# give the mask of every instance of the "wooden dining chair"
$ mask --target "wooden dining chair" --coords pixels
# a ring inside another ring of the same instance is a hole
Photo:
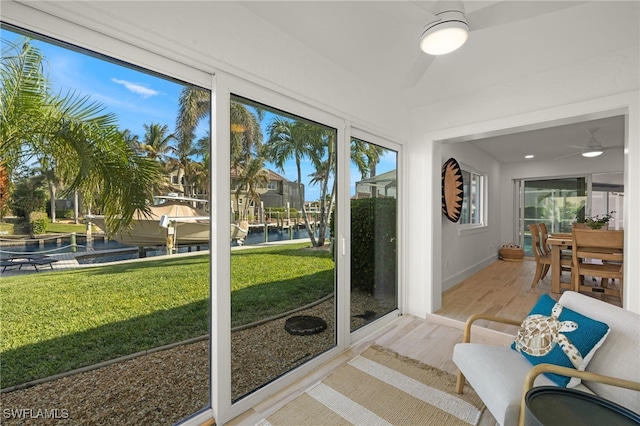
[[[551,248],[547,243],[547,239],[549,235],[548,230],[546,223],[542,222],[538,224],[538,225],[540,233],[540,237],[541,245],[543,252],[548,255],[551,253]]]
[[[532,241],[532,250],[534,254],[536,262],[536,269],[534,278],[531,287],[535,287],[537,283],[545,277],[549,270],[552,263],[551,253],[545,253],[541,244],[541,236],[538,224],[530,224],[529,229],[531,233]],[[560,262],[563,269],[570,269],[572,264],[572,259],[568,256],[561,256]]]
[[[573,238],[573,262],[574,266],[573,277],[573,287],[574,291],[598,293],[620,297],[621,302],[623,296],[624,230],[596,230],[573,228],[572,232]],[[601,278],[601,286],[592,286],[583,284],[582,276],[590,276],[596,278]],[[608,279],[617,279],[619,283],[618,290],[608,285]]]

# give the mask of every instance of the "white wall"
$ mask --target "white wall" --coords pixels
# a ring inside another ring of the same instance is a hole
[[[539,92],[545,92],[545,79],[538,76],[475,93],[470,96],[412,110],[412,121],[415,135],[408,147],[409,194],[421,194],[409,198],[407,223],[421,223],[425,212],[432,212],[432,226],[415,228],[407,237],[407,253],[420,254],[420,259],[410,258],[407,267],[408,312],[417,315],[436,312],[440,307],[443,288],[442,254],[452,251],[443,245],[439,185],[442,160],[443,141],[470,140],[476,135],[488,136],[516,129],[525,129],[547,122],[569,121],[579,117],[598,118],[625,113],[627,126],[624,159],[626,203],[624,217],[636,217],[640,204],[640,167],[640,127],[639,96],[640,68],[637,51],[627,51],[627,60],[621,61],[631,68],[624,73],[629,79],[611,80],[605,70],[610,56],[600,58],[601,63],[593,59],[590,63],[597,63],[602,77],[598,85],[598,92],[610,91],[611,95],[583,101],[584,92],[592,91],[593,80],[589,70],[585,71],[587,75],[583,80],[580,66],[572,66],[573,76],[571,86],[574,90],[545,99],[539,98]],[[624,307],[640,313],[640,288],[636,285],[640,270],[639,262],[625,262],[626,285]],[[626,242],[625,255],[631,259],[640,258],[640,225],[630,220],[625,225]],[[557,75],[549,72],[547,84],[558,87],[558,80],[571,74],[565,69],[559,69]],[[480,246],[489,247],[494,240],[491,233],[485,233],[483,242],[475,242]],[[506,223],[500,233],[501,238],[508,238],[514,225]],[[510,201],[500,199],[502,209],[512,212],[513,208]],[[522,112],[524,99],[534,99],[528,112]],[[508,106],[516,104],[519,114],[509,114]],[[613,74],[621,62],[610,63]],[[502,179],[508,179],[514,172],[504,172]],[[505,86],[518,87],[517,91],[505,90]],[[461,258],[469,258],[473,255],[460,253]],[[577,82],[582,82],[585,86],[583,92]],[[504,191],[508,198],[512,191]],[[466,250],[474,249],[459,245]],[[453,127],[444,128],[444,123]],[[475,104],[476,109],[468,107]]]
[[[447,290],[497,259],[498,250],[503,244],[519,242],[515,231],[515,207],[517,201],[513,190],[514,180],[584,175],[588,173],[617,172],[624,170],[624,156],[622,151],[610,152],[600,157],[588,159],[578,156],[567,158],[560,161],[526,161],[514,163],[500,163],[468,142],[458,143],[443,143],[441,147],[440,164],[444,163],[449,158],[454,157],[463,167],[468,166],[488,176],[487,213],[487,227],[469,231],[461,230],[465,227],[458,223],[453,223],[441,215],[441,271],[442,291]]]
[[[507,213],[500,206],[501,194],[500,163],[482,151],[467,143],[451,143],[441,145],[441,165],[449,158],[455,158],[462,168],[471,170],[487,176],[486,189],[486,226],[475,229],[463,229],[469,226],[451,222],[441,213],[440,217],[442,242],[441,246],[442,290],[446,290],[494,261],[497,256],[497,251],[500,246],[500,225]]]

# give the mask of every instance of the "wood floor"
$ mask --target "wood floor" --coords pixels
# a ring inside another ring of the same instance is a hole
[[[436,314],[449,318],[464,321],[471,315],[475,313],[483,313],[515,319],[523,319],[528,313],[542,294],[547,293],[556,300],[561,296],[551,292],[551,278],[550,273],[532,289],[531,285],[536,266],[534,258],[527,258],[520,262],[497,261],[443,293],[442,300],[442,307]],[[512,326],[478,322],[478,324],[493,330],[514,334],[517,327]],[[607,302],[621,307],[620,298],[595,294],[587,294],[597,298],[604,298]],[[569,274],[564,273],[562,281],[570,281]],[[588,282],[592,277],[585,277]]]
[[[370,344],[375,343],[453,374],[458,372],[452,360],[453,346],[461,341],[463,323],[471,314],[481,312],[517,319],[523,319],[541,295],[546,292],[556,299],[561,295],[550,293],[550,275],[531,289],[531,283],[535,269],[535,263],[532,258],[521,262],[498,261],[443,293],[443,307],[435,314],[423,319],[407,315],[365,339],[288,387],[265,400],[227,424],[234,425],[254,425],[274,412],[365,350]],[[516,330],[515,326],[500,327],[494,324],[477,322],[482,327],[472,334],[474,342],[484,342],[499,345],[510,345]],[[485,409],[479,426],[496,426],[496,420]],[[620,301],[613,298],[609,302],[620,306]]]

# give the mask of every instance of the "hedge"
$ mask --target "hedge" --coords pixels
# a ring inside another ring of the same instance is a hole
[[[351,289],[360,289],[369,293],[378,295],[382,294],[389,295],[395,294],[397,270],[397,206],[396,199],[390,198],[367,198],[363,199],[351,200]]]
[[[31,212],[29,215],[29,222],[31,230],[32,235],[44,234],[46,232],[49,221],[47,214],[44,212]]]

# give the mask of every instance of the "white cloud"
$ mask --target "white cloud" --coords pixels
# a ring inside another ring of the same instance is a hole
[[[144,98],[146,98],[157,95],[160,93],[149,88],[142,86],[142,85],[123,80],[112,78],[111,80],[115,83],[122,85],[128,90],[136,94],[140,95]]]

